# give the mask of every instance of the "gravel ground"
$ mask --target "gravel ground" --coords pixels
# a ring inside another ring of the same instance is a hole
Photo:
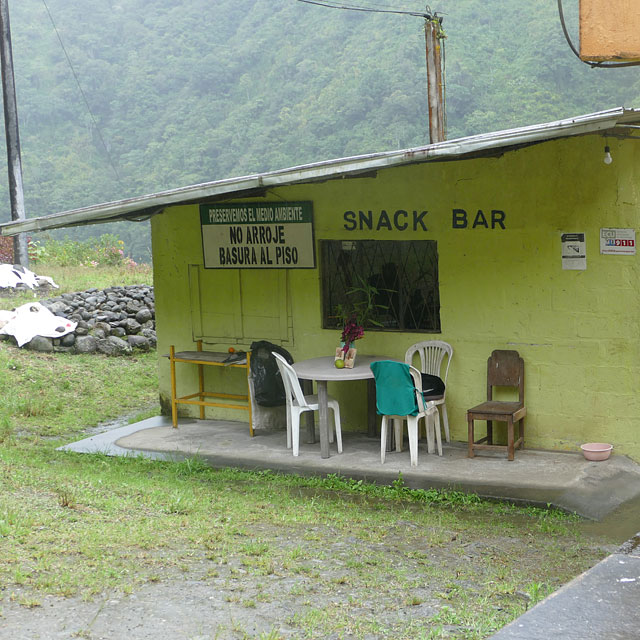
[[[257,640],[323,639],[427,638],[430,628],[439,627],[437,638],[489,637],[469,634],[469,621],[454,620],[447,624],[429,625],[428,620],[448,606],[459,606],[447,599],[449,593],[463,592],[462,601],[495,585],[495,577],[473,559],[489,554],[500,566],[503,554],[514,554],[519,570],[535,572],[541,560],[538,548],[527,549],[527,541],[502,535],[481,539],[468,538],[464,530],[447,532],[436,542],[426,545],[424,533],[411,521],[397,520],[383,543],[338,534],[330,527],[305,527],[299,531],[264,528],[251,531],[256,547],[250,555],[222,558],[219,550],[194,554],[183,566],[167,568],[126,594],[107,593],[87,601],[79,597],[61,598],[29,594],[16,588],[5,590],[0,605],[0,638],[13,640],[68,639],[182,640],[186,639]],[[523,591],[492,592],[485,606],[496,619],[508,622],[508,607],[516,603],[523,612],[531,597]],[[589,543],[582,551],[595,558],[615,549]],[[261,544],[267,550],[278,544],[277,553],[260,553]],[[567,563],[582,564],[572,545],[573,558]],[[296,553],[303,555],[298,563]]]

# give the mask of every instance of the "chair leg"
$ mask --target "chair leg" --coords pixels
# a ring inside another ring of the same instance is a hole
[[[524,421],[524,417],[520,419],[520,423],[519,432],[521,439],[520,449],[523,450],[524,448],[524,428],[525,430]]]
[[[428,453],[433,453],[434,449],[434,426],[432,416],[428,412],[425,418],[425,424],[427,439],[427,449]]]
[[[392,420],[394,431],[396,450],[396,452],[401,452],[403,443],[403,420],[399,418],[396,418]]]
[[[474,421],[473,417],[469,414],[467,414],[468,428],[468,457],[473,459],[474,455],[474,451],[473,447],[474,441]]]
[[[300,413],[292,409],[292,440],[293,456],[295,457],[299,456],[299,451]]]
[[[444,423],[445,439],[448,444],[450,441],[450,435],[448,417],[446,403],[441,405],[443,422]]]
[[[380,429],[381,437],[381,463],[384,464],[385,460],[386,453],[387,433],[387,426],[388,422],[387,420],[387,416],[383,415],[381,421],[381,431]]]
[[[292,448],[292,428],[291,407],[288,402],[286,409],[287,431],[287,447],[288,449]]]
[[[440,417],[439,412],[437,406],[433,413],[434,427],[436,442],[437,449],[439,457],[443,455],[442,450],[441,428],[440,421]]]
[[[513,462],[514,458],[514,425],[513,418],[514,417],[510,416],[507,422],[507,440],[508,460]]]
[[[407,416],[410,459],[411,466],[417,466],[418,456],[418,419],[414,416]]]
[[[338,453],[342,453],[343,449],[342,445],[341,424],[340,413],[338,404],[333,409],[334,424],[335,432],[335,436],[337,443],[337,447]]]
[[[487,444],[493,444],[493,422],[491,421],[487,421]]]

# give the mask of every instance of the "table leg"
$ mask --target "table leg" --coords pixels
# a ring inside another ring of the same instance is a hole
[[[376,437],[377,433],[377,415],[376,404],[375,381],[374,379],[367,379],[367,412],[368,436],[372,437]]]
[[[330,458],[329,446],[328,415],[328,398],[327,381],[317,381],[319,412],[319,428],[320,438],[321,458]]]
[[[315,443],[315,433],[314,412],[308,411],[301,416],[307,429],[307,443],[311,444]],[[304,395],[309,395],[313,394],[313,381],[309,380],[304,380],[300,380]]]

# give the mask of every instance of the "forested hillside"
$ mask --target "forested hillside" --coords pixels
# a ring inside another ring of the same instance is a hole
[[[9,0],[22,148],[26,210],[29,217],[191,184],[342,156],[421,145],[428,142],[425,57],[422,18],[405,15],[331,9],[291,0]],[[446,102],[448,139],[620,106],[640,106],[640,67],[613,70],[591,69],[572,54],[563,37],[554,0],[442,0],[430,8],[443,16],[446,39]],[[140,258],[147,240],[139,225],[95,226],[82,233],[117,232]],[[351,6],[422,11],[426,6],[419,0],[361,0]],[[4,139],[1,135],[0,195],[3,221],[9,219]],[[565,0],[569,28],[577,40],[577,0]]]

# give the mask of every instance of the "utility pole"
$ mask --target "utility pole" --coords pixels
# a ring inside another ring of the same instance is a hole
[[[8,172],[11,208],[11,220],[16,221],[25,220],[25,215],[20,147],[19,132],[11,40],[8,0],[0,0],[0,63],[2,79],[5,130],[8,164]],[[29,261],[26,235],[22,233],[14,236],[14,262],[28,268]]]
[[[445,122],[443,97],[442,74],[441,41],[445,37],[442,28],[442,18],[435,15],[425,17],[425,35],[427,78],[429,117],[429,128],[430,140],[432,144],[445,140],[444,120]]]

